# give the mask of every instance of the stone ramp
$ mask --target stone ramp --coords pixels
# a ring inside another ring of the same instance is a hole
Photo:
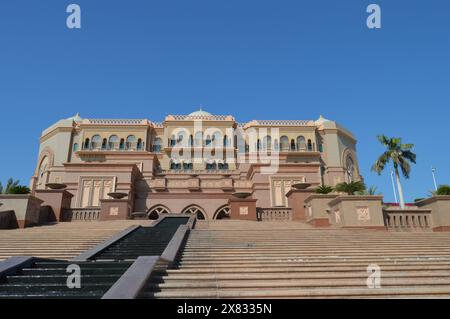
[[[218,221],[213,223],[199,222],[199,228],[192,231],[175,269],[156,271],[143,293],[143,297],[150,298],[387,298],[420,298],[429,297],[450,298],[450,233],[397,233],[368,230],[315,229],[301,226],[296,228],[288,224],[279,223],[271,229],[269,223],[257,222],[232,223],[228,221]],[[381,272],[381,288],[371,289],[367,287],[367,267],[371,264],[379,265]]]
[[[70,259],[102,242],[117,233],[133,225],[151,225],[153,221],[137,220],[124,220],[122,221],[103,221],[81,222],[72,222],[52,224],[22,229],[4,230],[0,230],[0,261],[13,256],[33,256],[43,258],[48,258],[66,260]]]

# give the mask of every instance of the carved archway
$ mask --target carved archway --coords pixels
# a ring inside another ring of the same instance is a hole
[[[158,219],[161,214],[169,214],[170,212],[168,208],[162,205],[156,205],[148,210],[147,215],[148,219],[149,219],[153,220]]]
[[[221,207],[215,212],[213,219],[219,220],[222,219],[228,219],[230,214],[230,207],[227,205],[225,205]]]
[[[195,214],[199,220],[203,220],[207,219],[206,214],[203,209],[196,205],[191,205],[187,207],[182,211],[182,214]]]

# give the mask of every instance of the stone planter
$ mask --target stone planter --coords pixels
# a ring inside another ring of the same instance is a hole
[[[430,209],[432,218],[432,225],[433,231],[450,231],[450,195],[438,195],[418,202],[415,204],[419,207],[425,209]]]
[[[305,199],[306,217],[306,222],[314,226],[319,227],[325,227],[331,225],[329,218],[330,217],[329,210],[330,212],[329,202],[333,200],[338,197],[338,195],[332,194],[314,194]]]
[[[384,230],[386,229],[384,222],[382,207],[382,196],[349,195],[341,195],[329,202],[330,210],[330,223],[333,225],[345,228],[364,228]]]
[[[43,202],[42,200],[36,197],[29,194],[7,194],[5,195],[0,195],[0,203],[2,203],[2,211],[14,211],[16,217],[17,223],[20,228],[34,226],[39,224],[40,216],[40,209]]]

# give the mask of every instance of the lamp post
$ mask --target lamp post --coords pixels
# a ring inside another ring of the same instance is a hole
[[[436,192],[438,188],[437,185],[436,178],[435,176],[436,168],[432,167],[431,170],[434,184],[435,188]]]

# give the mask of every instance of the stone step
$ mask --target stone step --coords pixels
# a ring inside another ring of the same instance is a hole
[[[163,283],[158,283],[150,284],[148,287],[152,289],[209,289],[222,289],[257,288],[296,288],[300,289],[305,288],[327,288],[338,287],[343,288],[350,287],[357,288],[355,287],[367,288],[367,276],[360,278],[325,278],[301,279],[295,278],[282,280],[278,279],[256,278],[252,280],[245,278],[241,280],[204,280],[200,281],[194,280],[189,281],[185,280],[164,281]],[[383,277],[381,283],[384,288],[392,287],[406,287],[411,286],[415,287],[428,286],[445,286],[450,287],[450,278],[426,278],[416,277],[394,278],[387,278]]]
[[[368,276],[368,273],[364,271],[354,271],[338,272],[307,272],[285,273],[275,272],[277,271],[262,273],[247,273],[243,272],[227,273],[210,273],[196,274],[174,273],[170,273],[167,275],[158,277],[154,276],[154,278],[161,279],[165,282],[184,280],[200,281],[219,280],[237,280],[237,281],[250,279],[253,280],[296,279],[328,279],[326,280],[360,278],[366,280]],[[382,279],[387,278],[445,278],[450,279],[450,271],[431,271],[427,270],[421,271],[404,271],[400,270],[394,271],[382,271]]]
[[[396,287],[383,288],[385,287],[371,289],[367,288],[344,288],[340,287],[332,288],[311,288],[307,289],[291,288],[273,288],[269,290],[263,290],[259,288],[249,289],[220,290],[216,289],[173,289],[160,292],[148,292],[143,295],[144,298],[184,298],[188,299],[201,298],[295,298],[354,298],[393,297],[402,298],[407,297],[434,296],[434,295],[450,297],[450,285],[444,285],[440,286]]]
[[[213,266],[209,265],[203,266],[184,266],[178,269],[168,269],[166,273],[229,273],[238,272],[242,273],[249,272],[253,273],[282,272],[332,272],[356,271],[367,268],[368,264],[356,265],[342,263],[342,265],[326,265],[322,266],[298,265],[281,265],[277,264],[261,265],[250,265],[240,264],[236,266],[234,265],[227,265]],[[450,265],[428,264],[418,264],[414,265],[406,264],[393,265],[377,264],[381,267],[383,271],[392,271],[399,270],[403,271],[410,270],[450,270]]]

